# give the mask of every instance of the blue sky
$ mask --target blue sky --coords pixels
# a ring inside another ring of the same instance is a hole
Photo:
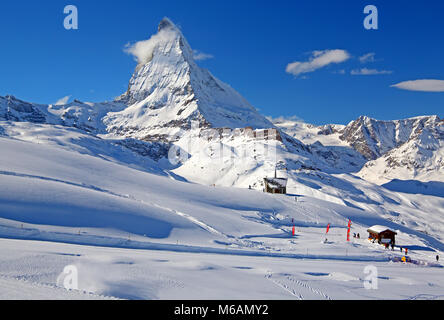
[[[266,116],[295,116],[315,124],[346,123],[362,115],[388,120],[435,113],[443,118],[444,92],[425,92],[399,89],[391,86],[402,82],[421,79],[444,80],[444,18],[444,2],[435,0],[415,1],[396,0],[384,1],[367,0],[308,1],[231,1],[146,1],[95,1],[2,1],[0,13],[0,31],[2,47],[0,51],[0,95],[11,94],[23,100],[44,103],[53,103],[66,95],[84,101],[97,101],[110,100],[124,92],[137,62],[123,50],[126,43],[147,39],[156,32],[159,21],[166,15],[181,28],[193,48],[214,57],[198,62],[221,80],[228,83],[242,94]],[[327,64],[315,70],[310,70],[310,60],[329,52],[328,50],[341,50],[349,56],[344,62]],[[79,11],[79,30],[65,30],[63,8],[69,4],[76,5]],[[364,8],[368,4],[376,5],[379,15],[379,30],[364,30]],[[296,75],[286,72],[287,65],[295,62],[303,63],[311,72]],[[372,70],[373,75],[351,75],[363,69]],[[368,62],[362,63],[358,58],[370,53]]]

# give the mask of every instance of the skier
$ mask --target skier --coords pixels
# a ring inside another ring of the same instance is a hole
[[[436,258],[437,262],[439,262],[439,255],[437,255]]]
[[[360,238],[360,234],[358,232],[357,237],[359,240]]]

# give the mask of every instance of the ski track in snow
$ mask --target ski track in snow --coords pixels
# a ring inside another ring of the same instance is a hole
[[[39,283],[15,278],[7,277],[0,275],[0,288],[2,289],[0,292],[0,299],[7,300],[13,300],[17,299],[24,300],[36,300],[57,299],[94,300],[108,300],[110,299],[115,300],[116,298],[99,295],[92,293],[75,290],[69,291],[63,288],[52,285]]]
[[[300,300],[311,299],[316,299],[314,298],[325,300],[332,300],[332,298],[324,292],[309,285],[307,281],[302,281],[295,278],[288,274],[283,274],[275,275],[271,273],[265,276],[266,278],[274,283]],[[304,297],[301,291],[306,292]],[[311,297],[306,297],[309,295]]]

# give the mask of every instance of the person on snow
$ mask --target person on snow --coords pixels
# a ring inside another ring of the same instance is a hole
[[[439,255],[437,255],[436,258],[437,262],[439,262]]]

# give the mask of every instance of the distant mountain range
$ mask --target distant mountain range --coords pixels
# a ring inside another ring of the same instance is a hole
[[[262,115],[231,87],[214,77],[209,71],[198,66],[193,57],[193,51],[182,33],[169,19],[164,18],[159,25],[158,33],[150,39],[152,50],[137,67],[129,83],[128,90],[114,101],[99,103],[89,103],[76,100],[65,105],[44,105],[25,102],[12,96],[0,97],[0,120],[60,125],[78,128],[91,134],[119,140],[121,145],[144,156],[149,156],[157,161],[168,156],[169,147],[174,143],[187,151],[190,160],[175,169],[186,178],[204,183],[246,186],[259,185],[263,175],[271,171],[276,164],[287,171],[306,169],[322,171],[329,173],[353,173],[369,181],[382,184],[396,178],[425,181],[444,181],[444,121],[437,116],[426,116],[394,121],[380,121],[363,116],[347,125],[327,125],[318,127],[297,121],[283,120],[271,121]],[[260,132],[266,129],[277,129],[276,146],[277,158],[271,158],[260,153],[255,146],[257,139],[252,140],[246,128]],[[200,134],[193,144],[193,150],[186,150],[185,140],[190,138],[194,125],[199,130],[228,128],[241,130],[236,133],[204,139]],[[215,150],[214,143],[228,145],[232,157],[240,161],[238,165],[210,164],[213,160],[208,155],[208,148]],[[249,157],[263,160],[252,167],[242,160],[240,149],[246,146],[250,153]],[[210,179],[211,175],[207,170],[224,170],[227,174]],[[257,172],[251,176],[251,169]]]

